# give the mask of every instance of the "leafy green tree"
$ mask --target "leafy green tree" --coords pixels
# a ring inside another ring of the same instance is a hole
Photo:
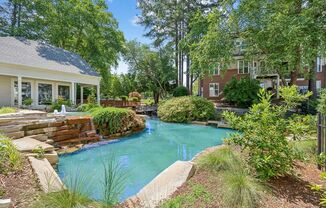
[[[162,97],[171,89],[170,81],[175,79],[175,71],[173,65],[170,52],[168,48],[163,48],[158,51],[154,51],[150,49],[147,45],[141,44],[135,41],[131,41],[127,43],[126,52],[124,56],[125,61],[128,63],[130,69],[130,73],[135,75],[135,78],[139,84],[141,90],[137,91],[149,91],[153,92],[153,96],[155,103],[158,103],[160,97]]]
[[[246,114],[242,117],[238,116],[232,112],[224,112],[223,115],[233,128],[237,129],[243,133],[241,134],[235,134],[231,136],[230,141],[235,144],[240,145],[241,148],[248,153],[248,161],[255,169],[260,178],[266,179],[287,173],[292,169],[294,158],[294,153],[292,148],[286,135],[288,131],[288,120],[285,119],[286,112],[296,106],[298,101],[302,101],[308,98],[312,94],[300,95],[294,85],[290,87],[284,87],[281,91],[281,96],[285,102],[281,105],[272,105],[271,101],[272,93],[265,92],[262,88],[259,94],[260,100],[259,104],[254,104]]]
[[[223,92],[224,98],[229,102],[241,107],[250,107],[252,104],[257,102],[259,98],[258,93],[260,88],[259,83],[259,81],[252,79],[248,77],[244,78],[242,78],[239,80],[235,77],[233,77],[224,87]]]
[[[318,107],[317,108],[320,113],[326,114],[326,91],[325,89],[321,91],[320,97],[318,101],[319,101]]]

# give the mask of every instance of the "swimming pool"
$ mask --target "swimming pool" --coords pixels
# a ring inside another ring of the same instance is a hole
[[[101,199],[100,191],[101,187],[100,181],[103,176],[103,161],[113,155],[123,166],[128,175],[125,185],[125,189],[123,193],[120,197],[120,202],[135,194],[163,170],[178,160],[190,160],[199,152],[209,147],[222,144],[222,140],[234,131],[227,129],[220,129],[212,127],[186,124],[178,124],[166,123],[156,119],[147,119],[146,124],[146,128],[143,132],[130,136],[118,141],[99,145],[95,144],[76,153],[64,155],[60,156],[58,167],[59,176],[63,178],[68,174],[81,174],[93,181],[93,199]]]

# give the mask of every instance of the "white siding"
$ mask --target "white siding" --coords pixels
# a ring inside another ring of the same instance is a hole
[[[0,106],[10,106],[11,104],[11,78],[7,76],[1,76],[0,74]]]

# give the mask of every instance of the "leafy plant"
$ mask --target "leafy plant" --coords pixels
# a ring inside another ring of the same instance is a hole
[[[91,105],[95,105],[96,103],[96,97],[94,91],[91,91],[90,95],[88,95],[87,99],[87,103]]]
[[[158,116],[162,120],[167,122],[186,123],[195,120],[205,121],[206,120],[213,119],[215,116],[215,108],[213,103],[204,98],[199,97],[187,96],[182,97],[172,98],[163,102],[159,105],[158,112]]]
[[[22,158],[19,152],[16,148],[15,146],[10,139],[0,134],[0,173],[6,173],[8,172],[20,170],[22,166]]]
[[[33,102],[33,99],[29,98],[25,98],[27,99],[24,99],[22,103],[23,103],[24,106],[31,106]]]
[[[216,150],[201,157],[200,158],[198,162],[199,167],[204,168],[215,171],[234,170],[237,168],[244,168],[241,160],[239,156],[229,147],[224,147]]]
[[[176,97],[187,96],[188,94],[188,89],[186,87],[182,86],[179,86],[175,88],[173,92],[173,96]]]
[[[131,97],[130,100],[134,102],[139,102],[141,100],[137,97]]]
[[[82,104],[77,107],[77,111],[82,112],[88,112],[92,110],[93,109],[100,107],[98,104],[86,103],[88,104]]]
[[[317,129],[316,124],[317,123],[316,116],[310,115],[301,115],[295,114],[290,118],[289,117],[288,122],[287,126],[290,134],[291,133],[293,135],[293,139],[295,140],[302,139],[306,136],[313,135],[317,133]]]
[[[142,103],[148,106],[151,106],[155,104],[155,103],[154,99],[150,98],[146,98],[148,99],[144,99],[143,98]]]
[[[242,132],[241,134],[237,133],[232,135],[230,141],[235,144],[240,145],[243,150],[248,150],[248,161],[250,165],[255,168],[260,178],[267,179],[275,176],[284,174],[291,170],[293,165],[294,155],[293,151],[285,134],[289,131],[287,127],[288,122],[285,118],[285,115],[288,110],[294,108],[301,101],[308,98],[310,93],[303,95],[298,94],[295,86],[293,87],[284,87],[287,89],[281,89],[281,95],[284,101],[282,105],[271,105],[271,94],[261,89],[259,94],[260,100],[259,104],[254,104],[250,109],[248,113],[241,117],[232,112],[224,112],[223,115],[233,128],[237,129]]]
[[[253,103],[257,103],[259,97],[257,96],[260,88],[259,83],[259,81],[252,79],[248,77],[242,78],[239,80],[235,77],[234,77],[224,86],[223,93],[226,100],[227,101],[241,107],[248,107],[252,105]]]
[[[122,101],[127,101],[128,100],[128,96],[122,96],[120,97]]]
[[[131,128],[143,125],[143,121],[136,118],[136,114],[132,110],[119,108],[109,107],[105,108],[98,108],[96,109],[92,112],[93,120],[97,127],[100,131],[102,135],[109,135],[117,133],[121,133],[130,129]]]
[[[239,169],[236,171],[227,171],[223,173],[223,193],[222,191],[223,202],[227,207],[238,208],[253,208],[258,207],[259,203],[263,196],[263,192],[264,188],[262,184],[258,180],[251,176],[243,169]]]
[[[17,109],[10,107],[1,107],[0,110],[0,116],[2,114],[6,114],[13,113],[17,112]]]
[[[317,109],[320,113],[326,114],[326,89],[323,89],[320,93],[320,99],[318,100],[319,102]]]
[[[36,147],[38,148],[33,149],[33,153],[37,154],[36,155],[35,158],[39,159],[43,159],[45,155],[45,150],[40,146]]]
[[[294,154],[296,159],[300,160],[304,162],[307,161],[311,161],[315,159],[316,159],[317,141],[314,139],[307,139],[309,140],[293,141],[291,144],[293,148]]]
[[[52,111],[56,110],[60,111],[63,104],[64,105],[68,107],[72,106],[72,104],[70,100],[65,100],[64,98],[60,97],[57,100],[51,104],[51,109]]]

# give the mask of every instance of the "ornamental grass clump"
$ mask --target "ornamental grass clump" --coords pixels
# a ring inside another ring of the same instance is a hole
[[[218,149],[199,158],[198,164],[200,168],[204,168],[209,170],[218,172],[219,171],[231,170],[240,169],[244,168],[243,163],[239,155],[233,151],[230,147],[226,146]]]
[[[215,119],[215,108],[213,103],[204,98],[191,96],[185,96],[183,97],[178,97],[169,99],[160,104],[158,110],[158,117],[162,120],[168,122],[185,123],[196,120],[199,121],[206,121],[210,119]]]
[[[21,169],[22,165],[22,159],[21,155],[12,142],[11,139],[0,134],[0,172],[1,174],[5,174],[12,171],[16,171]]]
[[[10,107],[0,107],[0,116],[2,114],[6,114],[13,113],[17,112],[17,109]]]

